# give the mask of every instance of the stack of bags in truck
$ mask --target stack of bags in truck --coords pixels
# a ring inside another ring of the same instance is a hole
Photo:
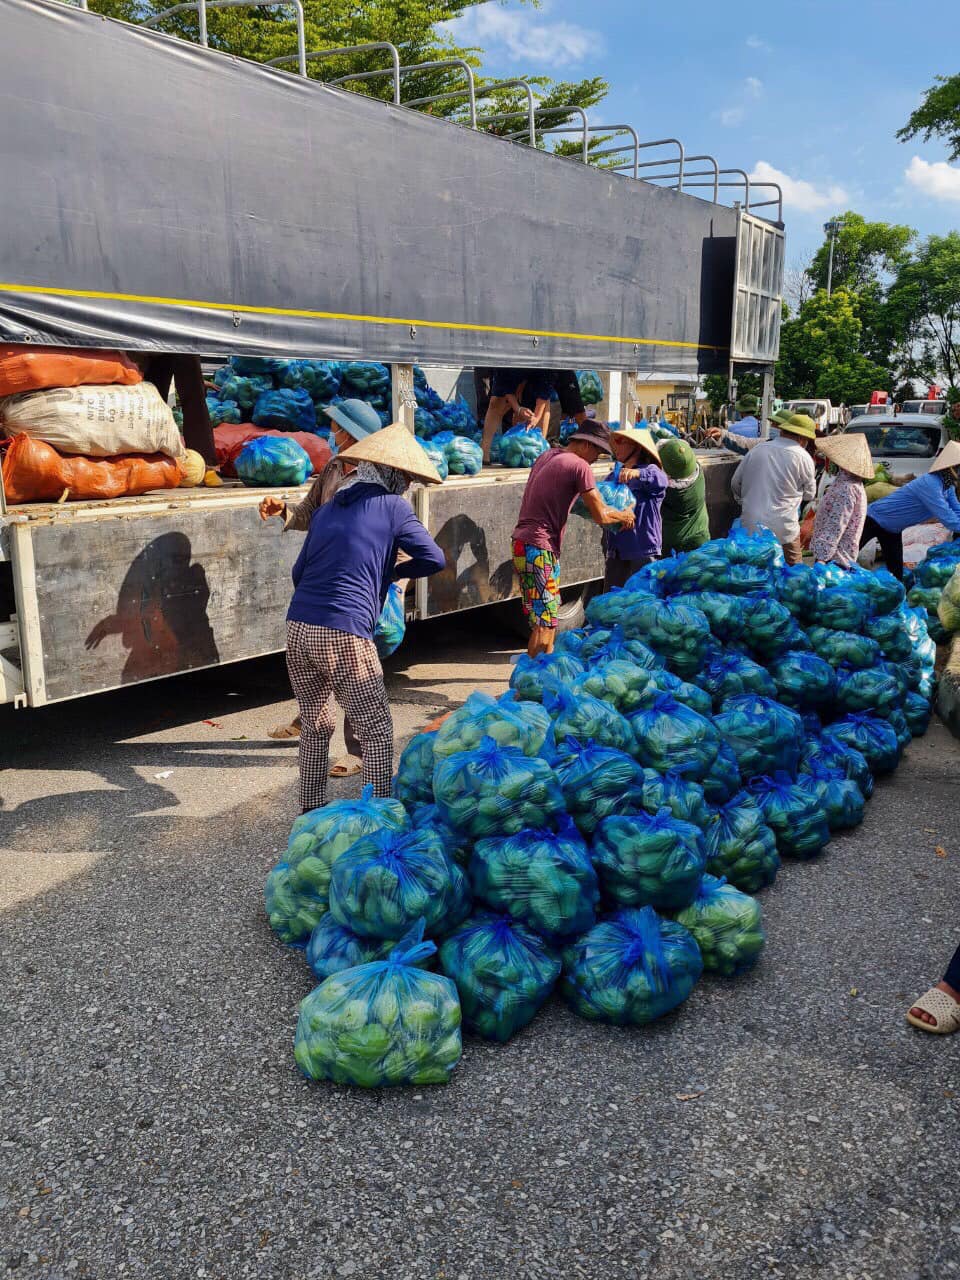
[[[2,472],[7,503],[115,498],[176,487],[189,477],[194,484],[198,456],[188,456],[172,412],[151,383],[145,382],[138,367],[121,351],[0,345],[0,433],[5,437]]]
[[[266,902],[270,923],[282,941],[300,947],[320,985],[302,1001],[294,1045],[297,1064],[311,1078],[366,1085],[444,1081],[459,1058],[461,1028],[502,1042],[526,1026],[556,988],[577,1015],[619,1025],[644,1025],[681,1005],[704,973],[730,978],[752,967],[765,944],[758,892],[775,880],[783,859],[814,860],[834,836],[859,824],[876,778],[894,771],[911,737],[925,732],[932,710],[934,650],[923,611],[906,605],[903,586],[886,572],[786,565],[775,538],[737,533],[638,572],[625,586],[591,601],[586,628],[559,636],[556,653],[516,662],[509,692],[497,699],[476,692],[435,731],[418,734],[401,754],[392,798],[338,802],[296,820],[284,860],[267,877]]]

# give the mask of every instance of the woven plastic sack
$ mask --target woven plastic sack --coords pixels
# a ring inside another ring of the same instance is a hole
[[[842,769],[828,765],[813,758],[804,776],[812,777],[818,789],[820,804],[831,832],[852,829],[863,821],[865,806],[864,795],[855,781],[846,777]]]
[[[761,809],[765,823],[773,830],[780,856],[809,859],[820,853],[829,840],[829,828],[820,802],[819,789],[809,774],[801,774],[796,782],[788,774],[780,772],[772,777],[766,776],[753,779],[747,783],[747,789]]]
[[[136,384],[142,382],[142,372],[124,352],[92,348],[67,348],[21,344],[0,344],[0,398],[50,388],[68,388],[83,385]]]
[[[725,804],[741,790],[742,782],[736,757],[728,743],[721,740],[720,749],[714,762],[710,769],[700,780],[707,803],[714,807]]]
[[[705,717],[677,701],[667,692],[655,697],[649,706],[635,713],[629,720],[635,737],[634,756],[644,766],[664,773],[677,768],[696,781],[704,778],[714,763],[720,748],[721,738],[715,726]]]
[[[866,758],[859,750],[834,738],[824,736],[822,729],[819,734],[808,738],[801,748],[800,773],[808,773],[819,766],[837,769],[848,779],[856,782],[866,801],[872,796],[874,789],[874,778]]]
[[[576,374],[582,401],[584,405],[597,404],[601,403],[603,399],[603,386],[599,373],[591,370],[578,370]]]
[[[341,925],[327,912],[318,922],[311,933],[306,949],[306,960],[315,977],[321,982],[335,973],[386,958],[397,945],[396,941],[391,939],[384,940],[362,937]]]
[[[264,436],[248,441],[236,459],[235,467],[238,476],[247,487],[302,485],[313,470],[308,453],[295,442],[284,437]]]
[[[638,907],[648,905],[664,911],[675,911],[691,901],[706,862],[705,847],[700,829],[673,816],[667,807],[654,814],[643,812],[628,816],[612,815],[598,825],[592,844],[593,859],[604,895],[621,906]]]
[[[497,835],[515,834],[525,828],[545,828],[564,811],[563,797],[555,774],[545,760],[528,757],[516,749],[503,747],[486,737],[476,750],[457,753],[439,762],[434,775],[434,791],[437,805],[445,820],[455,829],[474,839]]]
[[[243,412],[250,413],[260,395],[273,389],[273,378],[266,376],[245,377],[232,371],[229,365],[224,370],[225,376],[217,380],[220,400],[235,402]]]
[[[796,713],[773,699],[747,694],[728,699],[719,714],[714,717],[714,724],[731,747],[737,759],[741,776],[746,779],[780,771],[791,774],[796,773],[803,732],[801,719]]]
[[[788,609],[770,596],[751,596],[745,603],[747,622],[743,637],[751,649],[762,660],[766,660],[792,649],[804,649],[809,646],[805,635]]]
[[[817,601],[822,585],[813,568],[807,565],[796,565],[784,565],[777,573],[774,580],[774,590],[778,599],[801,623],[815,617]]]
[[[695,675],[701,667],[710,637],[710,629],[707,617],[698,609],[646,597],[623,609],[619,622],[627,636],[641,640],[663,656],[670,670],[685,679]]]
[[[317,426],[317,417],[314,402],[306,391],[283,388],[265,392],[257,399],[252,415],[252,421],[256,426],[306,431],[315,431]]]
[[[398,583],[393,583],[389,586],[386,598],[375,628],[373,637],[378,656],[382,659],[390,656],[398,649],[404,639],[405,629],[404,595]]]
[[[703,964],[695,939],[683,926],[661,918],[652,908],[620,910],[564,949],[561,991],[575,1012],[588,1019],[620,1025],[645,1025],[670,1012],[686,1000],[702,974]]]
[[[63,455],[48,444],[24,434],[16,436],[3,453],[2,472],[4,492],[8,506],[22,503],[96,500],[140,495],[149,491],[177,488],[185,478],[182,461],[163,454],[140,455],[134,454],[123,457],[94,459],[79,455]]]
[[[545,706],[553,721],[553,732],[557,748],[561,747],[566,739],[573,738],[581,742],[592,742],[633,754],[634,738],[630,723],[610,704],[591,695],[561,686],[557,691],[545,694]]]
[[[739,597],[715,591],[701,590],[671,597],[674,605],[680,604],[699,609],[707,618],[711,633],[719,640],[728,642],[740,639],[747,627],[748,619],[747,606]]]
[[[833,667],[824,659],[812,652],[791,650],[770,661],[769,672],[776,687],[776,696],[782,704],[801,711],[828,706],[833,702],[836,692],[836,675]]]
[[[482,691],[474,691],[462,706],[445,720],[438,730],[434,746],[437,763],[457,753],[476,749],[484,738],[490,738],[501,746],[514,747],[531,756],[541,753],[552,734],[551,717],[543,707],[528,701],[519,702],[511,697],[494,699]]]
[[[503,434],[500,446],[500,461],[506,468],[530,468],[542,453],[549,451],[550,446],[540,429],[515,426]]]
[[[361,398],[365,398],[385,394],[390,390],[391,380],[389,367],[381,363],[369,361],[352,361],[341,364],[341,379],[361,394]]]
[[[643,769],[642,808],[651,814],[656,814],[666,808],[676,818],[697,827],[704,832],[713,820],[716,811],[707,803],[702,786],[686,777],[682,772],[673,769],[662,775],[653,769]]]
[[[328,912],[327,894],[320,895],[307,887],[298,887],[291,883],[294,874],[287,862],[280,862],[268,873],[265,884],[265,908],[271,927],[282,942],[292,945],[303,945],[321,918]]]
[[[727,698],[750,693],[770,697],[777,697],[777,686],[766,669],[745,655],[734,652],[711,656],[697,679],[699,686],[710,696],[713,706],[719,708]]]
[[[441,836],[431,828],[404,832],[382,830],[362,837],[335,862],[330,879],[329,894],[330,911],[336,921],[360,936],[399,939],[419,920],[423,919],[426,933],[444,933],[467,917],[470,903],[468,887],[463,871],[447,854]]]
[[[817,626],[807,628],[807,635],[814,651],[836,668],[845,663],[854,669],[865,669],[873,666],[881,659],[880,646],[867,636],[843,631],[835,631]]]
[[[458,991],[465,1028],[491,1040],[505,1042],[530,1022],[553,990],[561,971],[560,956],[533,931],[507,916],[478,911],[457,929],[440,945],[440,964],[444,973],[454,981]]]
[[[917,692],[908,692],[905,699],[903,711],[912,736],[917,737],[922,736],[928,729],[932,713],[930,699]]]
[[[433,803],[434,744],[436,740],[436,732],[423,732],[414,736],[401,753],[392,787],[394,797],[408,808],[415,805]]]
[[[837,681],[836,704],[843,712],[870,712],[877,716],[885,716],[890,708],[900,705],[903,695],[897,678],[878,665],[872,669],[854,671],[842,664],[837,670]]]
[[[578,659],[563,653],[540,654],[532,658],[525,654],[520,655],[511,672],[510,685],[518,700],[542,703],[545,691],[555,692],[561,685],[571,683],[584,673],[584,665]]]
[[[358,966],[329,977],[301,1002],[293,1053],[300,1070],[308,1077],[371,1088],[389,1085],[446,1083],[461,1056],[461,1011],[456,987],[449,978],[417,967],[437,951],[434,942],[414,942],[415,934],[393,949],[388,959]]]
[[[600,628],[593,630],[585,636],[578,653],[581,662],[586,665],[594,661],[620,660],[632,663],[637,666],[652,670],[663,668],[665,659],[641,641],[628,639],[619,626],[614,626],[610,629]]]
[[[479,473],[482,467],[482,447],[465,436],[458,435],[444,445],[444,451],[448,466],[449,474],[458,475],[475,475]]]
[[[111,458],[132,454],[181,456],[184,450],[179,430],[169,407],[152,383],[139,381],[134,385],[85,385],[36,391],[0,400],[0,434],[12,436],[23,432],[54,447],[59,453]]]
[[[484,839],[476,842],[469,864],[469,877],[475,896],[489,907],[526,925],[547,941],[555,943],[580,933],[594,923],[599,897],[598,879],[588,848],[572,822],[564,818],[558,831],[526,829],[510,837]]]
[[[773,831],[765,822],[760,808],[748,793],[740,791],[719,808],[716,821],[705,830],[706,869],[712,876],[723,877],[743,892],[752,894],[773,883],[780,867],[780,860]]]
[[[694,901],[675,915],[675,919],[692,933],[700,950],[705,972],[712,972],[727,977],[737,976],[755,965],[766,942],[761,909],[756,899],[723,880],[706,873],[700,881]]]
[[[648,593],[628,590],[615,587],[608,592],[595,596],[588,602],[585,612],[586,621],[591,627],[610,630],[617,627],[624,636],[628,635],[621,622],[626,610],[637,605],[653,602],[653,598]]]
[[[575,695],[587,694],[605,701],[626,716],[641,706],[653,672],[626,660],[613,659],[608,661],[594,660],[583,673],[570,684]]]

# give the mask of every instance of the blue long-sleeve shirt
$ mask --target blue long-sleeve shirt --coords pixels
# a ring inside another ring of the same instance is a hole
[[[398,548],[410,557],[401,567],[402,578],[426,577],[445,568],[445,555],[414,514],[408,502],[375,484],[359,483],[339,492],[316,510],[292,573],[295,589],[286,620],[320,626],[371,639],[390,585],[397,577],[395,565]]]
[[[901,532],[907,528],[935,518],[953,532],[960,532],[960,503],[952,486],[943,484],[942,473],[928,473],[917,478],[893,493],[870,504],[867,515],[888,532]]]
[[[661,509],[667,486],[667,476],[661,468],[652,463],[638,467],[636,478],[626,482],[636,500],[634,529],[628,530],[606,529],[605,548],[607,556],[623,560],[636,560],[660,555],[662,547],[662,522]]]

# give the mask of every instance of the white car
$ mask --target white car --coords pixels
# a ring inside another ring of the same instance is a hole
[[[852,419],[843,430],[865,434],[874,462],[883,462],[892,476],[920,475],[927,472],[949,438],[947,430],[938,422],[933,422],[928,414],[901,414],[882,417],[863,415]]]

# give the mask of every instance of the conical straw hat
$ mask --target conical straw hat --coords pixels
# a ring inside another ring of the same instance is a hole
[[[875,472],[875,467],[870,452],[866,436],[860,433],[844,433],[819,440],[817,447],[819,452],[842,469],[864,480],[873,480]]]
[[[441,483],[441,477],[428,456],[409,430],[401,424],[395,423],[373,433],[344,450],[339,456],[349,461],[367,461],[391,467],[423,482],[437,484]]]
[[[960,466],[960,443],[953,441],[949,441],[931,467],[929,472],[935,472]]]
[[[649,454],[652,461],[658,466],[660,465],[660,456],[651,432],[647,428],[631,427],[610,429],[610,437],[619,437],[628,441],[634,446],[642,448]]]

